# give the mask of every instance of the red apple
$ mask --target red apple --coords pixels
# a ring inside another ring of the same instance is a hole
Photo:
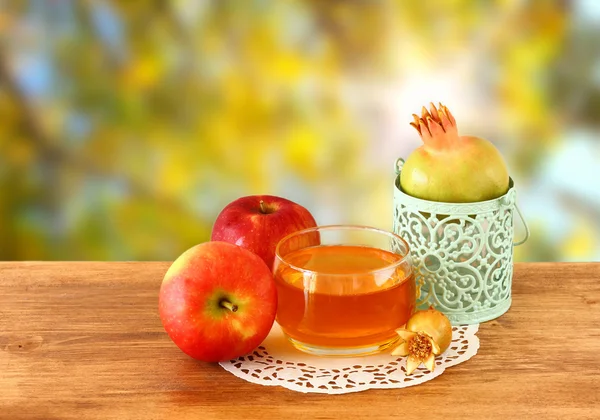
[[[159,293],[159,311],[161,320],[166,331],[172,340],[183,352],[196,359],[209,362],[228,360],[250,352],[260,344],[268,334],[274,322],[277,306],[277,293],[271,271],[259,257],[246,249],[224,242],[207,242],[192,247],[175,260],[164,277]]]
[[[287,199],[268,195],[254,195],[240,198],[227,205],[218,216],[212,230],[211,240],[230,242],[247,249],[253,252],[262,258],[270,269],[273,269],[276,246],[283,237],[300,230],[317,226],[315,220],[307,209]],[[318,235],[316,239],[318,244]],[[315,238],[314,234],[311,238]]]

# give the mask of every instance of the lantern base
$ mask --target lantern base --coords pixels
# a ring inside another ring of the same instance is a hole
[[[453,325],[469,325],[483,323],[495,319],[499,317],[508,311],[513,300],[510,297],[504,301],[499,303],[492,307],[487,309],[474,312],[455,312],[446,310],[435,305],[431,305],[428,303],[424,303],[418,306],[418,309],[424,310],[432,306],[437,310],[445,314]]]

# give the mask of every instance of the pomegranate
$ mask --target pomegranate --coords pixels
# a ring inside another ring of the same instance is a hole
[[[485,139],[469,136],[459,136],[455,119],[448,109],[440,103],[437,108],[432,103],[429,111],[423,106],[421,118],[413,113],[414,121],[410,123],[419,133],[424,144],[411,153],[403,166],[400,178],[400,186],[405,193],[424,200],[454,203],[463,203],[484,201],[497,198],[505,194],[509,187],[509,177],[506,165],[501,155],[494,145]]]

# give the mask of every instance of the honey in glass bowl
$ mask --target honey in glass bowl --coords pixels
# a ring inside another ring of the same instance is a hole
[[[274,270],[275,281],[278,289],[278,304],[277,321],[292,344],[300,350],[318,355],[355,356],[376,353],[392,345],[398,337],[394,330],[403,326],[415,309],[416,287],[407,243],[394,234],[373,228],[354,226],[325,226],[298,232],[283,239],[278,246]]]

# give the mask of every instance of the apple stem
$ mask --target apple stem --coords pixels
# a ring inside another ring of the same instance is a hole
[[[238,306],[226,300],[221,300],[219,304],[220,304],[220,306],[230,310],[230,311],[235,312],[238,310]]]
[[[264,201],[262,200],[261,199],[259,204],[260,206],[260,212],[264,214],[268,213],[267,212],[264,206]]]

